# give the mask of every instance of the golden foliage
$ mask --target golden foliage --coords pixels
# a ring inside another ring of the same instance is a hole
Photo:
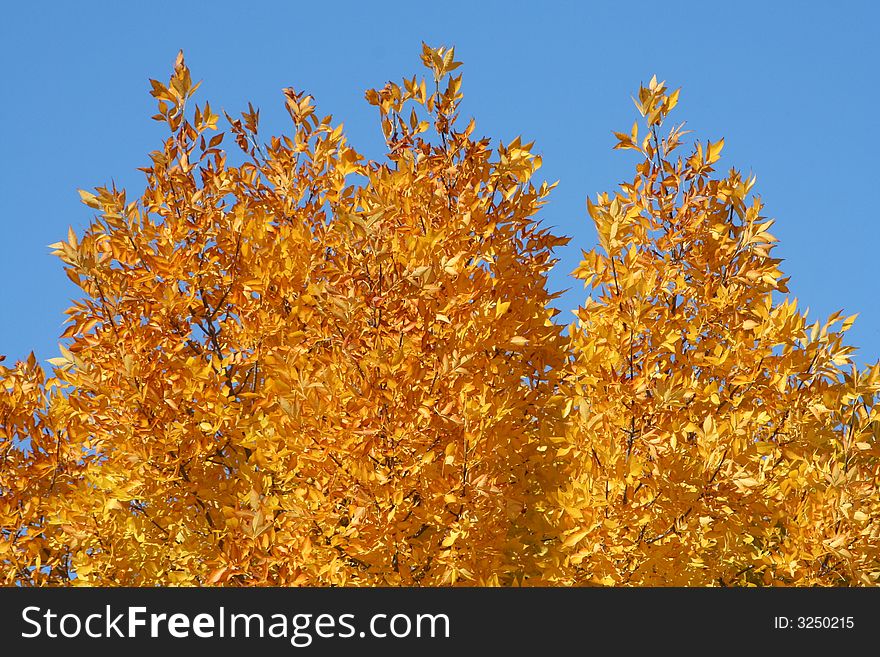
[[[788,290],[772,251],[774,242],[759,199],[749,196],[755,181],[732,169],[725,177],[712,176],[724,142],[697,144],[689,156],[679,156],[681,126],[660,137],[659,129],[679,96],[654,79],[639,91],[637,106],[646,123],[644,138],[618,133],[619,147],[636,149],[642,156],[634,180],[588,204],[603,250],[587,252],[574,274],[593,290],[570,333],[572,360],[561,392],[571,422],[558,449],[573,462],[570,480],[558,497],[565,561],[575,568],[566,581],[640,585],[875,584],[878,577],[878,421],[874,403],[880,383],[880,364],[862,373],[850,364],[852,348],[843,345],[843,335],[855,318],[809,323],[795,301],[779,297]]]
[[[292,134],[261,141],[257,109],[226,120],[239,153],[228,155],[211,105],[193,103],[195,88],[181,53],[168,83],[151,82],[168,138],[150,157],[144,193],[134,202],[114,186],[80,194],[97,215],[84,234],[52,245],[83,297],[68,310],[67,342],[48,377],[33,358],[0,371],[0,569],[5,585],[163,585],[874,584],[878,577],[878,425],[874,402],[880,383],[880,366],[858,372],[842,339],[853,318],[809,324],[787,292],[752,178],[712,176],[724,142],[697,144],[691,156],[673,158],[684,131],[658,134],[679,96],[654,79],[638,93],[645,132],[617,133],[618,147],[641,153],[634,181],[587,204],[603,250],[588,252],[574,274],[593,290],[565,336],[546,286],[555,247],[566,244],[534,219],[554,186],[531,182],[541,160],[521,139],[495,147],[459,121],[461,79],[452,49],[423,47],[422,60],[430,75],[366,92],[377,109],[388,152],[382,162],[366,160],[302,91],[283,90]]]

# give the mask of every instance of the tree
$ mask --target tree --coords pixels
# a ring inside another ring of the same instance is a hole
[[[773,250],[772,221],[763,217],[761,200],[751,194],[755,181],[732,168],[726,176],[712,176],[724,142],[698,143],[688,156],[677,155],[684,130],[676,125],[662,138],[660,130],[680,96],[655,79],[640,89],[636,105],[645,122],[619,134],[616,148],[636,150],[641,157],[633,181],[587,205],[602,248],[587,253],[574,275],[593,290],[570,333],[571,355],[563,395],[571,422],[561,449],[572,453],[573,474],[559,497],[567,560],[574,568],[571,581],[638,585],[875,584],[879,576],[878,419],[874,404],[880,384],[880,364],[861,372],[851,365],[852,348],[843,344],[844,334],[856,317],[809,323],[795,301],[780,296],[788,291]]]
[[[547,287],[555,247],[566,244],[535,219],[553,186],[531,182],[542,161],[520,138],[494,148],[460,120],[461,81],[453,50],[422,48],[428,75],[366,92],[377,110],[388,150],[382,161],[365,160],[305,93],[284,90],[292,134],[263,141],[255,108],[227,121],[238,152],[227,154],[210,104],[200,105],[181,53],[168,83],[151,82],[167,137],[146,168],[146,188],[134,202],[114,186],[80,194],[97,215],[84,233],[52,246],[83,295],[68,311],[67,343],[46,374],[33,357],[0,370],[0,558],[4,583],[26,585],[399,585],[873,583],[878,579],[877,423],[874,408],[880,369],[846,370],[851,352],[835,322],[809,326],[793,301],[777,299],[786,289],[750,179],[711,177],[722,142],[673,161],[682,128],[661,140],[658,131],[679,97],[654,80],[640,91],[638,104],[649,131],[617,137],[642,155],[634,182],[588,205],[604,250],[587,253],[575,274],[595,290],[565,335]]]
[[[69,341],[44,387],[38,367],[4,372],[13,388],[4,425],[7,439],[35,435],[34,414],[43,432],[24,453],[4,444],[14,459],[4,471],[6,582],[60,583],[76,572],[75,584],[404,584],[507,583],[529,575],[551,473],[540,459],[548,441],[547,403],[565,352],[545,284],[553,246],[564,243],[532,220],[551,188],[529,183],[540,162],[519,139],[493,152],[487,139],[473,140],[474,122],[461,128],[456,120],[461,97],[452,50],[424,48],[423,59],[432,77],[367,92],[368,101],[378,107],[389,154],[385,163],[364,162],[329,116],[319,119],[311,96],[284,90],[294,134],[259,143],[257,110],[228,121],[244,161],[230,164],[210,104],[192,106],[194,85],[181,55],[168,84],[152,81],[161,120],[170,131],[162,149],[152,153],[144,194],[134,203],[114,187],[81,195],[99,213],[83,236],[53,245],[85,297],[69,310]],[[27,377],[33,398],[18,397],[17,377]],[[22,472],[40,471],[23,483]],[[29,508],[28,496],[44,500]]]

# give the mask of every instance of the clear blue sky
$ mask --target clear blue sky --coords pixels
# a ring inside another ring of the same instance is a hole
[[[161,126],[148,118],[154,111],[147,78],[167,79],[177,50],[183,47],[195,79],[204,80],[198,97],[235,114],[249,101],[262,108],[262,128],[266,136],[287,130],[280,89],[289,85],[315,95],[321,111],[342,121],[353,144],[369,156],[379,157],[381,141],[375,110],[363,101],[364,89],[419,72],[420,41],[456,46],[457,58],[464,61],[464,114],[476,117],[478,134],[507,141],[520,134],[536,143],[544,162],[544,178],[561,181],[542,219],[573,239],[551,280],[555,290],[571,285],[566,279],[583,249],[595,245],[595,232],[585,212],[585,198],[631,177],[633,153],[613,151],[612,130],[628,130],[636,113],[629,96],[654,74],[683,92],[674,120],[686,120],[699,139],[726,138],[723,164],[755,173],[768,215],[776,218],[775,232],[793,293],[815,318],[840,309],[861,315],[850,335],[863,364],[880,358],[880,313],[875,293],[880,226],[876,119],[880,101],[877,66],[880,61],[880,10],[875,2],[509,2],[215,2],[7,2],[0,32],[2,70],[0,160],[0,350],[11,362],[34,349],[41,360],[55,355],[66,307],[77,292],[46,246],[65,236],[68,224],[81,231],[91,216],[75,192],[113,181],[139,196],[148,152],[160,145]],[[574,309],[584,296],[576,287],[560,303]]]

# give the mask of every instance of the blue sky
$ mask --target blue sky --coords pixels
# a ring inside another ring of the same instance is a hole
[[[585,212],[585,199],[632,176],[633,153],[613,151],[612,130],[628,130],[636,114],[630,96],[654,74],[683,92],[673,120],[684,121],[700,140],[726,138],[723,164],[756,174],[767,215],[776,219],[777,252],[795,295],[815,319],[839,309],[860,315],[849,336],[862,364],[880,358],[880,313],[874,292],[880,228],[876,198],[880,187],[874,114],[880,106],[876,68],[880,58],[880,5],[873,2],[477,2],[216,2],[150,2],[6,3],[0,28],[3,75],[0,108],[0,353],[15,361],[33,349],[41,360],[55,355],[66,307],[77,292],[46,245],[63,238],[69,225],[80,232],[91,217],[75,191],[115,181],[134,198],[140,194],[148,152],[160,145],[161,126],[149,118],[154,111],[148,78],[167,79],[176,53],[183,48],[195,79],[204,80],[198,97],[235,115],[251,101],[262,110],[261,129],[266,136],[287,130],[281,88],[288,86],[314,94],[321,112],[344,122],[349,138],[360,151],[378,158],[382,142],[375,111],[362,98],[365,89],[420,72],[420,43],[454,45],[464,73],[464,115],[477,118],[477,135],[508,141],[519,134],[535,143],[544,160],[543,178],[560,181],[542,221],[573,238],[550,281],[554,290],[574,286],[559,305],[573,310],[585,295],[567,276],[579,261],[580,249],[594,247],[596,234]]]

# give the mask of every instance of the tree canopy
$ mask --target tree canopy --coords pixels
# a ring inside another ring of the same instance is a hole
[[[615,148],[638,152],[633,179],[587,203],[600,241],[572,274],[589,292],[570,326],[561,324],[547,280],[556,248],[569,242],[540,225],[539,214],[554,185],[534,180],[542,159],[521,139],[494,145],[461,118],[461,79],[452,49],[423,47],[426,74],[365,93],[378,112],[387,152],[379,162],[363,157],[305,92],[284,89],[290,134],[264,140],[253,106],[218,132],[221,116],[193,99],[196,89],[181,53],[168,82],[150,81],[167,138],[150,156],[143,193],[134,201],[114,186],[79,193],[96,215],[84,233],[51,245],[83,295],[70,306],[61,354],[45,368],[33,357],[0,369],[0,570],[6,585],[793,585],[874,585],[880,577],[880,425],[875,403],[880,385],[880,364],[859,369],[844,338],[855,317],[810,321],[788,292],[753,178],[716,171],[724,141],[685,143],[683,126],[667,122],[680,94],[654,78],[637,92],[638,119]]]

